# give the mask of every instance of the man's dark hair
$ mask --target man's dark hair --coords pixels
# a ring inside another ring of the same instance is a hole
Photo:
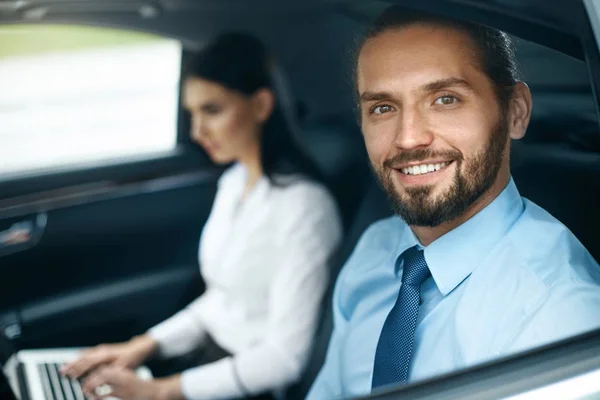
[[[479,66],[492,82],[494,86],[498,101],[502,111],[506,111],[513,92],[514,85],[521,80],[520,73],[516,59],[514,46],[509,36],[505,33],[499,30],[465,21],[457,20],[423,12],[406,9],[395,5],[387,8],[383,13],[378,16],[362,38],[357,47],[354,65],[354,78],[356,82],[359,53],[367,41],[388,30],[397,29],[417,24],[447,27],[456,29],[465,32],[472,40],[475,46],[476,58],[479,62]]]

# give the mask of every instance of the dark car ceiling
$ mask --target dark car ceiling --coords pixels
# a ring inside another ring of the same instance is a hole
[[[289,76],[294,94],[307,105],[309,118],[330,114],[349,114],[353,107],[351,89],[352,50],[356,39],[368,21],[391,3],[377,0],[165,0],[148,1],[128,0],[16,0],[0,0],[0,22],[61,23],[65,22],[120,27],[156,33],[178,39],[188,48],[196,48],[218,32],[230,30],[249,31],[262,38],[275,53]],[[586,120],[597,119],[585,64],[570,57],[583,58],[583,53],[577,35],[586,17],[583,2],[579,0],[415,0],[396,0],[399,4],[436,11],[460,18],[470,18],[482,23],[490,23],[515,35],[534,42],[543,43],[568,55],[561,55],[549,49],[521,40],[517,44],[518,53],[529,85],[541,94],[537,99],[536,114],[543,116],[555,113],[557,109],[564,113],[576,112]],[[556,106],[553,93],[563,89],[573,94],[572,111],[564,103]],[[552,59],[552,68],[547,68],[546,59]]]
[[[130,19],[133,24],[144,28],[142,15],[154,20],[153,24],[160,29],[161,33],[185,37],[190,30],[208,32],[249,25],[254,27],[268,25],[279,20],[304,19],[308,14],[343,13],[364,22],[379,13],[390,2],[378,0],[303,0],[299,1],[285,0],[136,0],[0,0],[0,19],[21,19],[28,15],[33,18],[41,13],[45,15],[45,19],[85,18],[84,14],[95,14],[95,19]],[[459,10],[456,16],[461,17],[467,9],[471,18],[477,18],[479,22],[492,21],[496,24],[506,25],[505,30],[510,26],[518,30],[526,26],[529,35],[538,35],[542,32],[569,36],[576,35],[585,12],[582,0],[421,0],[417,2],[412,0],[395,0],[397,4],[452,14],[454,10]],[[161,24],[159,20],[175,14],[188,15],[190,19],[179,24]]]

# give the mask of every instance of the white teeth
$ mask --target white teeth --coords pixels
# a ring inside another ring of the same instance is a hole
[[[424,164],[402,168],[402,173],[409,175],[419,175],[432,172],[437,171],[449,164],[447,161],[442,163],[432,164]]]

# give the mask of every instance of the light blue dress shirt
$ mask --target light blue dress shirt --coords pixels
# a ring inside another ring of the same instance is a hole
[[[420,308],[409,377],[410,382],[444,373],[545,344],[600,327],[600,267],[590,254],[566,227],[534,203],[521,197],[512,179],[496,199],[471,219],[424,248],[424,255],[432,275],[422,286]],[[308,396],[308,400],[324,400],[370,394],[375,353],[382,326],[397,297],[401,283],[402,263],[398,258],[406,249],[420,244],[410,228],[399,217],[392,217],[375,223],[364,233],[338,278],[333,299],[334,329],[325,362]]]

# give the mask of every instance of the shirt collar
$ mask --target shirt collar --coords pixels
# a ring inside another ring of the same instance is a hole
[[[243,192],[247,179],[248,173],[247,169],[241,162],[236,162],[231,168],[232,172],[231,177],[226,183],[229,187],[233,188],[239,192],[238,194],[240,197]],[[266,186],[271,187],[270,182],[264,174],[258,179],[255,185],[255,188],[262,186]]]
[[[394,254],[395,260],[395,274],[398,275],[400,266],[402,263],[402,254],[407,250],[417,245],[419,249],[423,249],[423,247],[420,243],[418,239],[410,227],[402,220],[399,217],[398,220],[402,222],[401,225],[399,238],[400,238],[398,245]]]
[[[512,178],[500,194],[482,210],[464,223],[436,240],[424,249],[424,255],[433,278],[439,290],[444,296],[448,294],[473,272],[478,265],[504,236],[525,210],[523,201]]]

